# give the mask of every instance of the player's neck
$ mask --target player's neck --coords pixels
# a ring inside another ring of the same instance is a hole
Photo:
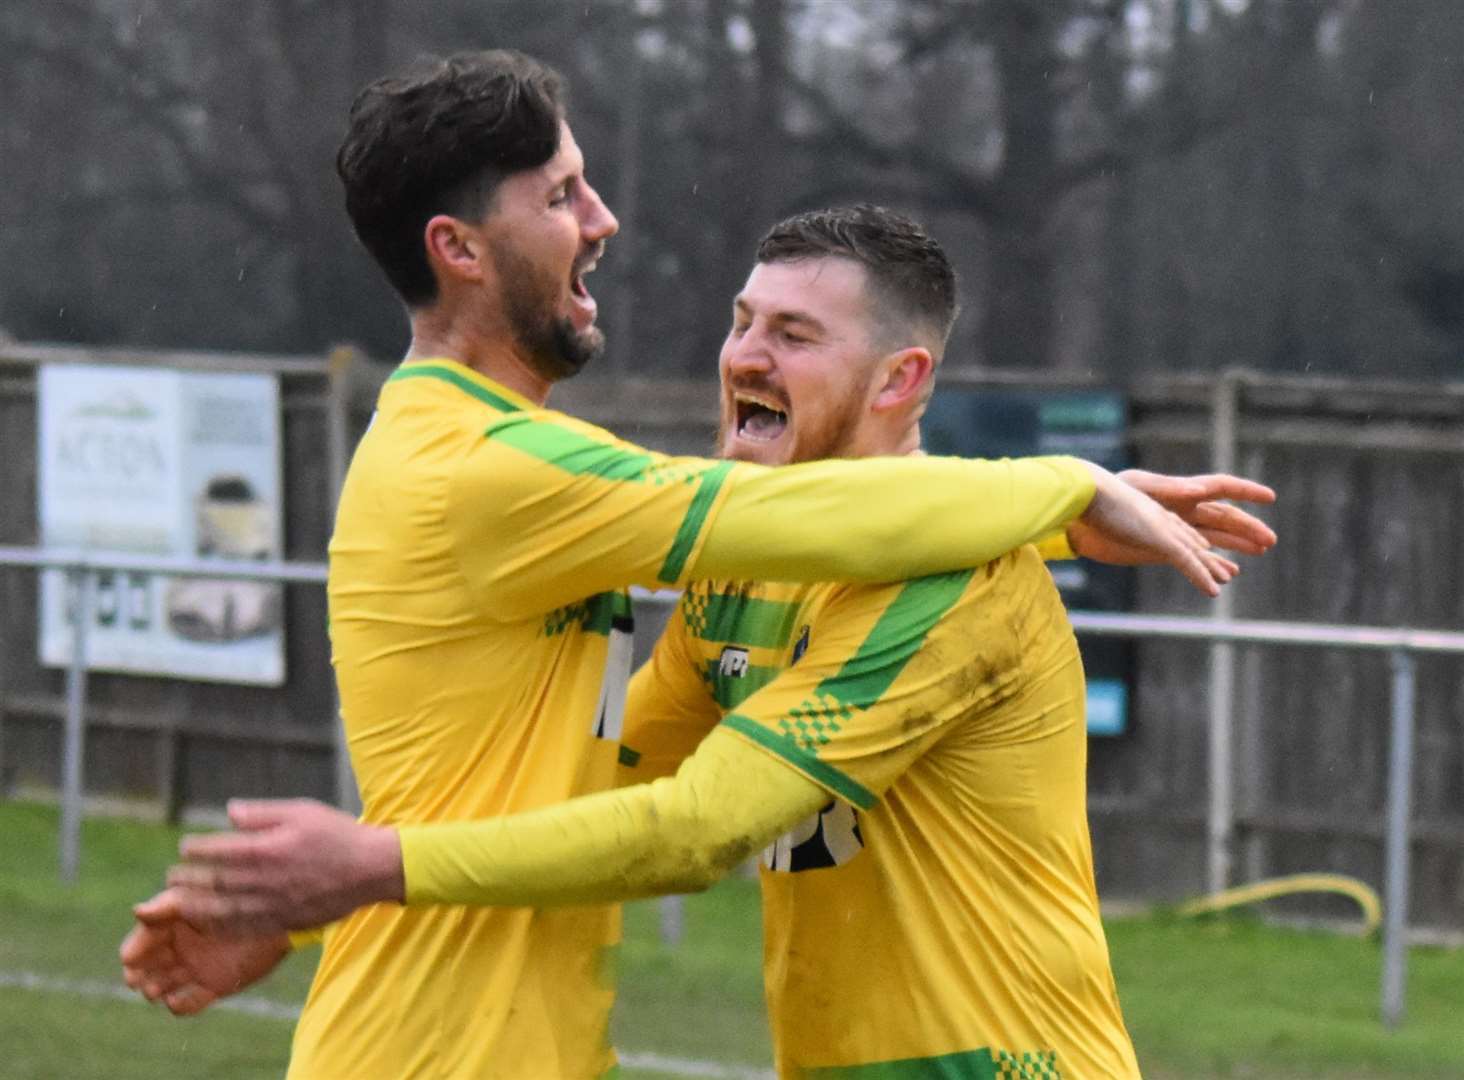
[[[897,456],[915,455],[923,453],[920,429],[918,423],[911,424],[898,441],[890,453]]]
[[[552,382],[542,377],[514,347],[507,334],[486,334],[477,326],[464,328],[461,322],[446,318],[429,309],[412,314],[412,340],[406,355],[407,360],[441,358],[453,359],[540,405],[546,402]]]
[[[921,438],[918,420],[913,420],[907,425],[889,429],[862,441],[857,456],[904,456],[922,453]]]

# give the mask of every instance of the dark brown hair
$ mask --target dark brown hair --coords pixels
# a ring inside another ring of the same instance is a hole
[[[878,328],[886,333],[904,334],[914,325],[932,334],[937,349],[943,348],[957,314],[956,273],[940,245],[917,222],[893,210],[868,204],[798,213],[775,224],[758,243],[757,262],[789,262],[822,257],[842,257],[856,261],[865,267],[875,303]]]
[[[410,307],[429,303],[437,297],[437,284],[426,256],[423,234],[427,220],[440,213],[476,219],[486,212],[499,184],[507,175],[544,164],[557,152],[564,107],[564,81],[554,69],[520,52],[491,50],[420,60],[409,72],[370,83],[357,96],[351,108],[348,131],[337,154],[336,170],[345,188],[347,210],[357,235]]]

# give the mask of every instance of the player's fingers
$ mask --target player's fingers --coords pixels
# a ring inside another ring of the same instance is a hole
[[[1248,555],[1264,555],[1270,545],[1259,543],[1251,537],[1239,535],[1228,531],[1201,526],[1200,531],[1215,547],[1239,554]]]
[[[270,828],[281,823],[298,811],[301,804],[309,804],[310,800],[256,800],[230,799],[226,808],[230,821],[237,830],[254,831]]]
[[[152,973],[140,980],[136,988],[148,1002],[156,1003],[161,1001],[168,991],[162,980]]]
[[[1194,550],[1208,550],[1211,545],[1200,530],[1196,528],[1178,514],[1172,511],[1167,511],[1171,529],[1176,533],[1182,543]]]
[[[1128,469],[1117,474],[1118,479],[1165,505],[1196,501],[1206,498],[1204,485],[1194,482],[1193,478],[1172,476],[1139,469]]]
[[[1277,538],[1275,532],[1264,522],[1238,507],[1226,503],[1206,502],[1198,505],[1185,517],[1198,528],[1222,531],[1243,539],[1249,545],[1259,546],[1264,550],[1275,545]]]
[[[132,910],[135,917],[143,927],[161,929],[180,918],[175,897],[171,890],[166,889],[147,900],[135,905]]]
[[[1236,563],[1213,551],[1207,551],[1200,556],[1213,577],[1222,584],[1229,584],[1239,573],[1240,568]]]
[[[130,987],[139,991],[150,1001],[158,1001],[169,993],[193,980],[193,974],[189,969],[174,962],[142,968],[135,968],[130,971],[124,970],[124,979]]]
[[[190,893],[204,891],[215,894],[243,895],[268,890],[271,886],[259,871],[251,867],[239,867],[209,862],[200,864],[184,863],[169,868],[167,878],[169,885],[179,893],[178,908],[184,919],[190,922]]]
[[[133,930],[123,941],[119,951],[119,958],[124,968],[135,968],[141,970],[153,969],[175,962],[176,957],[170,935],[165,935],[141,926]]]
[[[144,975],[177,963],[176,954],[170,946],[153,944],[128,949],[121,957],[124,974],[133,970]]]
[[[1221,584],[1201,557],[1201,553],[1184,539],[1175,539],[1170,548],[1169,561],[1195,587],[1208,596],[1214,597],[1219,594]]]
[[[1267,485],[1229,474],[1204,474],[1186,478],[1193,488],[1202,492],[1198,497],[1206,500],[1229,499],[1264,504],[1274,503],[1276,499],[1275,491]]]
[[[261,835],[250,833],[217,833],[186,836],[180,841],[179,850],[180,856],[187,862],[197,863],[230,864],[241,867],[256,865],[267,860],[273,847]]]
[[[135,926],[124,938],[120,944],[118,953],[119,959],[124,965],[135,964],[143,960],[155,946],[146,928]]]
[[[206,889],[188,888],[182,891],[180,903],[187,922],[205,934],[218,937],[233,938],[267,935],[281,932],[286,928],[276,913],[277,904],[273,897],[247,892],[235,892],[223,893]]]
[[[190,983],[169,991],[163,997],[164,1005],[176,1016],[187,1016],[194,1015],[206,1008],[213,1000],[213,994],[201,987]]]

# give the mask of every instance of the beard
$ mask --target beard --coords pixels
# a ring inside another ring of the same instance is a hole
[[[538,374],[551,382],[573,377],[601,356],[605,348],[605,335],[596,325],[577,331],[569,318],[555,315],[555,306],[561,285],[513,248],[501,245],[492,255],[504,284],[504,305],[511,333]]]
[[[769,450],[776,450],[776,461],[758,452],[745,443],[730,444],[729,436],[735,434],[736,416],[720,416],[714,456],[736,460],[748,460],[770,465],[779,465],[855,456],[856,440],[865,411],[865,401],[871,378],[850,378],[838,391],[838,400],[832,402],[826,397],[816,404],[808,402],[796,413],[785,395],[776,392],[760,380],[742,380],[737,384],[740,389],[789,403],[789,426],[774,444],[767,445]]]

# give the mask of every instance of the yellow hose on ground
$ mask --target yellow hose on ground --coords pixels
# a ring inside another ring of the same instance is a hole
[[[1362,881],[1339,874],[1321,873],[1304,873],[1276,878],[1224,890],[1183,903],[1176,910],[1179,915],[1188,916],[1214,912],[1292,894],[1319,892],[1339,894],[1354,900],[1359,906],[1364,918],[1363,935],[1372,933],[1380,924],[1382,915],[1381,902],[1376,892]]]

